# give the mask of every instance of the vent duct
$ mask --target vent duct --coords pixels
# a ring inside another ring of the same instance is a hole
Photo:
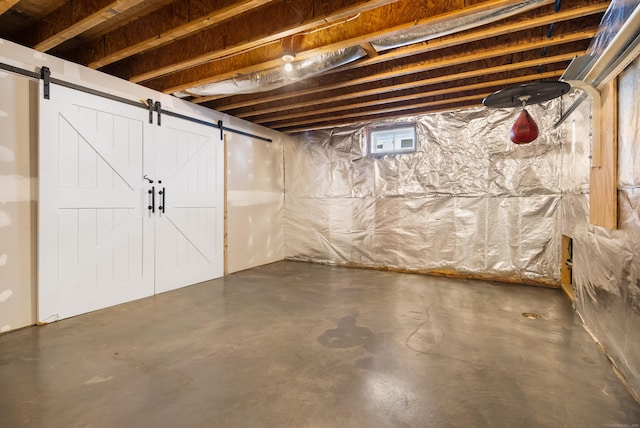
[[[238,75],[234,78],[193,87],[173,94],[178,97],[228,95],[264,92],[282,87],[327,71],[366,56],[366,52],[360,46],[353,46],[298,62],[292,63],[293,69],[287,72],[280,67],[274,68],[264,71]],[[483,5],[468,8],[464,16],[453,17],[445,15],[435,19],[428,19],[424,22],[406,29],[397,31],[387,36],[372,40],[371,44],[376,51],[381,51],[413,44],[473,28],[503,19],[553,2],[553,0],[525,0],[515,3],[511,0],[503,0],[500,6],[493,6],[488,9]]]
[[[549,0],[527,0],[514,4],[508,4],[503,6],[486,9],[483,7],[478,7],[475,13],[472,8],[467,15],[453,18],[445,16],[439,19],[430,19],[423,23],[410,28],[400,30],[384,37],[371,41],[371,44],[374,48],[378,52],[421,42],[484,25],[551,3]]]
[[[354,46],[292,63],[292,71],[286,72],[282,66],[263,71],[246,74],[242,74],[230,79],[197,86],[178,93],[173,94],[179,97],[187,95],[205,96],[210,95],[226,95],[252,93],[268,91],[288,85],[327,71],[366,56],[366,52],[359,46]]]

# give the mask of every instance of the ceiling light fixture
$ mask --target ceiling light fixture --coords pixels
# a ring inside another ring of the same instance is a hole
[[[292,63],[295,58],[295,51],[293,47],[293,36],[290,36],[283,39],[282,40],[283,53],[281,58],[285,63],[284,69],[288,72],[292,71],[293,67]]]

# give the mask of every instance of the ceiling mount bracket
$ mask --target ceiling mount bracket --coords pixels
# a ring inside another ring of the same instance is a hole
[[[483,99],[483,105],[492,108],[504,108],[517,107],[536,104],[556,98],[569,92],[571,87],[568,83],[557,81],[535,81],[502,89],[491,94]]]
[[[525,109],[526,103],[531,97],[531,95],[523,95],[517,98],[519,99],[517,100],[521,101],[523,109],[524,107]]]

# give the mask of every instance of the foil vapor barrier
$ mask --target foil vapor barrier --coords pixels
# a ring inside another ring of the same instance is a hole
[[[494,109],[478,108],[390,121],[386,124],[416,123],[417,153],[392,156],[372,157],[367,155],[365,124],[303,134],[285,146],[285,254],[291,259],[337,264],[364,266],[548,284],[558,284],[559,278],[561,171],[563,128],[554,129],[553,125],[561,114],[561,101],[556,100],[528,108],[541,129],[540,137],[532,144],[517,146],[509,141],[509,131],[520,109]]]
[[[573,283],[575,290],[575,306],[585,325],[597,340],[602,344],[636,396],[640,398],[640,341],[637,336],[640,331],[640,232],[640,111],[637,101],[640,97],[640,60],[636,59],[618,78],[618,230],[610,230],[589,224],[589,197],[588,193],[589,165],[585,166],[584,156],[590,152],[589,119],[590,106],[584,102],[571,117],[575,123],[567,122],[562,125],[567,129],[563,162],[563,188],[564,194],[562,205],[562,233],[573,239]]]

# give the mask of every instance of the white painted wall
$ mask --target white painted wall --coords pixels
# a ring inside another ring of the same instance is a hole
[[[30,105],[35,101],[31,95],[37,92],[37,83],[0,71],[0,333],[35,323],[36,255],[35,247],[36,239],[36,172],[37,144],[36,140],[37,118],[35,110],[30,110]]]
[[[160,101],[165,109],[209,121],[223,120],[224,126],[273,139],[272,144],[231,133],[226,133],[230,170],[226,179],[229,191],[228,264],[231,272],[283,259],[283,176],[282,153],[284,134],[149,89],[0,39],[0,62],[36,72],[44,65],[50,68],[52,77],[129,99]],[[0,333],[33,324],[36,312],[37,196],[37,81],[0,70]],[[51,96],[55,98],[55,86],[51,86]]]
[[[283,140],[270,143],[236,134],[227,134],[227,230],[229,238],[228,246],[227,271],[231,273],[284,259],[284,240],[283,221],[284,199],[283,164]],[[273,173],[279,171],[280,175]]]

